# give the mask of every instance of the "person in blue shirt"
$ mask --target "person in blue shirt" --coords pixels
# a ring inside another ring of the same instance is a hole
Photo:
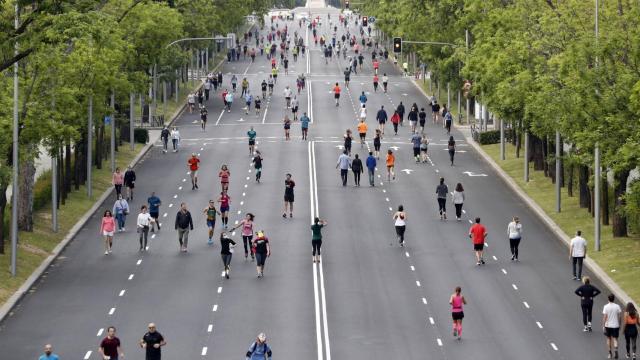
[[[249,142],[249,151],[250,155],[253,155],[254,153],[255,147],[255,143],[257,134],[252,125],[250,129],[247,133],[248,138]]]
[[[373,152],[369,152],[369,156],[366,160],[366,165],[368,170],[369,180],[370,186],[374,187],[374,175],[375,169],[377,164],[376,159],[373,155]]]
[[[362,105],[366,104],[367,100],[368,100],[366,96],[364,91],[363,91],[359,98],[359,100],[361,104]]]
[[[157,224],[158,230],[160,230],[160,224],[158,220],[161,202],[160,198],[156,196],[155,192],[152,192],[150,197],[147,199],[150,217],[154,219],[156,221],[151,222],[151,232],[154,232],[154,228]]]
[[[268,360],[272,359],[272,350],[266,342],[266,336],[264,333],[260,333],[257,338],[256,341],[251,344],[246,354],[246,360]]]
[[[310,118],[308,117],[306,112],[304,112],[302,117],[300,119],[301,126],[302,132],[302,140],[307,140],[308,129],[310,120]]]
[[[44,354],[39,357],[39,360],[59,360],[59,356],[53,353],[51,344],[46,344],[44,350]]]

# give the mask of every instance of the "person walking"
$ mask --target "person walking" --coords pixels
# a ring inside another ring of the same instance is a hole
[[[258,184],[260,181],[262,169],[262,159],[260,150],[256,150],[252,162],[254,166],[255,170],[255,180]]]
[[[396,107],[396,111],[398,114],[400,118],[400,120],[399,122],[401,126],[403,125],[404,117],[404,115],[406,111],[404,104],[403,105],[402,100],[399,105]]]
[[[386,158],[387,178],[388,181],[395,180],[395,174],[394,170],[395,166],[395,157],[392,150],[388,149]]]
[[[361,105],[365,105],[368,99],[364,91],[362,91],[361,95],[359,97],[359,101]]]
[[[100,232],[104,239],[105,255],[111,254],[113,239],[115,228],[115,220],[110,210],[106,210],[103,215],[101,223]]]
[[[411,140],[413,152],[414,159],[416,163],[420,163],[421,159],[420,154],[421,149],[422,139],[421,135],[416,132],[414,132],[411,138]]]
[[[426,136],[426,134],[422,139],[420,147],[421,157],[421,161],[422,163],[426,163],[427,162],[428,152],[428,140]],[[424,134],[424,132],[421,133]]]
[[[213,238],[216,220],[216,215],[220,215],[220,213],[215,207],[215,200],[209,200],[208,207],[204,208],[203,213],[206,218],[206,223],[208,230],[208,242],[207,240],[208,245],[213,245]]]
[[[148,207],[149,209],[149,213],[150,217],[154,220],[151,224],[151,232],[154,232],[154,227],[157,226],[159,232],[161,228],[159,221],[159,214],[161,203],[162,205],[160,198],[156,196],[155,192],[152,192],[150,197],[147,200]]]
[[[302,140],[307,140],[308,131],[309,125],[310,120],[305,111],[300,119],[301,128],[302,134]]]
[[[404,210],[403,205],[399,205],[397,210],[393,216],[396,233],[398,242],[401,247],[404,247],[404,235],[406,228],[406,214]]]
[[[475,224],[470,228],[469,232],[469,236],[472,240],[476,257],[476,265],[484,265],[483,253],[485,244],[485,240],[488,234],[485,227],[480,223],[481,219],[477,216],[475,219]]]
[[[382,81],[384,93],[387,93],[388,89],[388,77],[386,73],[384,73],[382,79]]]
[[[454,139],[453,136],[450,136],[447,146],[450,160],[451,164],[451,166],[454,166],[454,158],[456,150],[456,144]]]
[[[145,350],[145,360],[161,360],[161,347],[165,346],[166,342],[164,338],[156,329],[156,325],[153,323],[148,323],[148,332],[145,333],[142,338],[139,342],[139,346]]]
[[[180,135],[179,131],[177,127],[174,127],[172,131],[171,132],[171,137],[172,141],[173,153],[178,152],[179,148],[180,139]]]
[[[376,115],[376,121],[379,123],[378,128],[383,136],[384,133],[384,127],[387,120],[387,114],[385,110],[384,111],[384,106],[381,106]]]
[[[200,161],[196,153],[192,153],[192,155],[187,162],[189,167],[191,180],[192,184],[192,190],[198,189],[198,173],[199,165]]]
[[[253,96],[248,89],[244,95],[245,105],[245,114],[248,115],[251,110],[250,107],[254,100]]]
[[[336,169],[340,169],[340,173],[343,187],[347,185],[348,173],[348,171],[351,166],[351,160],[348,154],[348,152],[346,149],[342,151],[344,152],[339,156],[336,166]]]
[[[370,151],[368,156],[366,160],[366,165],[368,170],[369,182],[369,183],[371,187],[375,186],[374,181],[375,183],[375,178],[374,178],[376,166],[377,164],[376,158],[374,156],[373,152]]]
[[[256,96],[256,97],[254,101],[254,106],[256,114],[256,116],[260,116],[259,115],[261,111],[262,100],[261,100],[260,96]]]
[[[296,95],[294,95],[290,102],[293,119],[293,121],[297,121],[298,119],[299,102]]]
[[[102,340],[99,347],[99,352],[104,360],[119,360],[120,358],[124,359],[124,353],[121,348],[121,344],[119,338],[115,336],[116,330],[115,326],[109,326],[107,329],[107,334]]]
[[[353,138],[352,133],[350,129],[347,129],[344,135],[343,134],[344,142],[344,150],[348,152],[347,153],[350,157],[351,153],[351,151]]]
[[[200,110],[201,129],[204,131],[206,130],[206,125],[208,118],[208,112],[205,106],[202,106]]]
[[[187,252],[188,240],[189,231],[193,229],[193,223],[191,213],[187,210],[186,203],[180,203],[180,209],[176,215],[174,227],[178,234],[178,238],[179,246],[181,252]]]
[[[353,172],[354,176],[355,187],[359,187],[360,185],[360,181],[361,175],[363,172],[363,165],[361,159],[360,159],[358,154],[355,154],[355,158],[353,160],[351,164],[351,168]]]
[[[272,357],[272,350],[266,342],[266,336],[264,333],[260,333],[257,337],[256,341],[251,344],[245,356],[247,360],[270,360]]]
[[[282,217],[286,219],[286,213],[288,208],[290,218],[292,218],[293,207],[294,199],[294,191],[295,183],[293,179],[291,174],[286,174],[285,182],[284,203],[284,211]]]
[[[241,234],[242,236],[245,255],[245,261],[248,257],[249,253],[251,254],[251,260],[254,261],[254,254],[251,250],[253,235],[253,230],[254,220],[255,216],[251,213],[247,213],[245,217],[239,224],[232,228],[232,231],[242,226]]]
[[[374,148],[374,152],[376,159],[379,159],[381,144],[382,133],[380,129],[376,129],[375,132],[374,141],[373,139]]]
[[[140,246],[139,251],[146,251],[147,247],[148,235],[150,227],[150,224],[154,221],[151,217],[147,211],[148,210],[146,205],[142,205],[139,213],[137,219],[137,231],[139,234],[139,240]]]
[[[420,130],[421,133],[424,134],[424,129],[427,115],[424,108],[421,108],[420,112],[418,114]]]
[[[124,174],[123,181],[123,183],[127,190],[127,201],[129,201],[133,200],[133,189],[135,188],[136,174],[135,172],[129,164]]]
[[[122,186],[124,182],[124,175],[121,171],[119,167],[116,167],[115,171],[112,175],[112,185],[114,186],[116,193],[116,198],[117,200],[120,196],[122,192]]]
[[[393,124],[394,135],[397,135],[398,130],[398,126],[400,122],[400,116],[397,111],[394,111],[394,113],[391,118],[392,126]]]
[[[225,190],[220,193],[220,196],[218,200],[220,204],[220,211],[222,224],[222,228],[227,229],[228,225],[228,218],[230,207],[230,203],[231,199],[226,190]]]
[[[59,356],[53,353],[53,348],[51,344],[46,344],[44,347],[44,354],[39,357],[39,360],[60,360]]]
[[[289,86],[286,86],[284,90],[283,89],[283,94],[285,98],[285,108],[288,109],[290,108],[291,103],[292,91]]]
[[[436,188],[437,199],[438,203],[439,209],[440,220],[447,220],[446,213],[446,201],[448,193],[448,187],[444,182],[444,178],[440,177],[439,185]]]
[[[230,113],[234,100],[234,95],[232,92],[228,92],[225,96],[225,101],[228,113]],[[235,88],[234,91],[235,93]]]
[[[587,275],[583,279],[583,284],[574,291],[576,295],[580,296],[581,300],[581,306],[583,325],[583,332],[592,331],[592,317],[593,301],[595,297],[601,293],[599,289],[594,286],[590,284],[590,279]]]
[[[285,140],[290,140],[290,133],[291,121],[289,117],[285,114],[283,122],[285,135]]]
[[[271,252],[269,241],[267,237],[265,236],[264,231],[258,231],[256,234],[256,238],[252,240],[252,246],[254,250],[256,258],[257,272],[257,277],[259,278],[263,277],[264,268],[266,260],[266,258],[270,256]]]
[[[129,206],[127,200],[123,199],[122,195],[119,195],[118,198],[114,204],[112,211],[115,215],[118,226],[118,232],[125,232],[125,227],[126,217],[129,213]]]
[[[608,358],[618,359],[618,340],[619,334],[621,309],[619,305],[615,303],[615,296],[612,294],[608,294],[608,303],[604,306],[602,311],[603,317],[602,321],[604,334],[606,338],[606,343],[608,350]]]
[[[167,153],[168,149],[168,141],[171,134],[167,127],[166,126],[162,129],[161,133],[161,137],[163,145],[163,153]]]
[[[257,135],[256,131],[255,131],[253,126],[251,126],[249,131],[247,132],[249,149],[249,154],[252,155],[254,154],[255,148],[256,137]]]
[[[322,236],[321,229],[328,224],[326,221],[319,218],[320,217],[314,217],[314,223],[311,227],[312,235],[312,253],[313,263],[320,263],[321,256]]]
[[[581,235],[581,230],[578,230],[575,237],[571,239],[570,244],[570,257],[572,261],[573,279],[580,281],[582,276],[582,269],[583,261],[587,254],[587,241]]]
[[[508,225],[507,231],[509,239],[510,248],[511,254],[511,261],[519,261],[519,252],[518,250],[522,235],[522,225],[518,217],[514,216],[511,221]]]
[[[462,321],[464,317],[463,306],[467,304],[465,297],[461,295],[461,286],[456,286],[454,293],[450,296],[449,303],[452,307],[453,333],[453,337],[461,341],[462,327]]]
[[[462,212],[463,204],[465,200],[464,188],[463,187],[461,183],[457,183],[457,184],[452,195],[452,201],[454,205],[456,213],[456,219],[457,221],[461,221]]]
[[[637,310],[632,302],[628,302],[625,309],[623,320],[623,333],[625,338],[626,358],[630,358],[636,360],[636,355],[638,332],[638,325],[640,325],[638,314]]]
[[[221,257],[223,262],[224,268],[225,278],[228,279],[230,278],[230,265],[235,246],[236,244],[234,240],[230,238],[228,234],[224,231],[220,234],[221,252]]]

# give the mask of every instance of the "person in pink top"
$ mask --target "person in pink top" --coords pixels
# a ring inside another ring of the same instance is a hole
[[[104,238],[105,250],[105,255],[111,254],[112,250],[112,244],[115,228],[115,220],[110,210],[105,210],[101,223],[100,232]]]
[[[229,186],[229,182],[230,172],[228,169],[227,165],[222,165],[219,175],[220,178],[222,191],[227,191]]]
[[[118,198],[121,194],[122,186],[124,182],[124,175],[121,171],[119,167],[117,167],[112,177],[112,183],[114,186],[116,193],[116,198]]]
[[[466,304],[466,299],[461,294],[461,288],[459,285],[455,290],[454,294],[452,294],[450,298],[449,303],[452,307],[453,331],[453,336],[460,340],[462,331],[462,319],[464,318],[463,305]]]
[[[254,255],[251,251],[251,244],[253,236],[253,227],[254,215],[251,213],[247,213],[244,219],[237,225],[232,229],[232,231],[240,227],[242,227],[241,233],[243,241],[245,256],[246,260],[250,252],[251,254],[251,260],[254,261]]]

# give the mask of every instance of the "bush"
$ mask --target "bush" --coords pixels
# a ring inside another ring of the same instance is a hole
[[[45,207],[51,203],[52,193],[52,173],[50,169],[44,172],[36,179],[33,190],[33,212],[37,211]]]
[[[149,138],[149,134],[147,129],[136,128],[135,130],[134,128],[134,139],[136,143],[146,144],[148,142]]]
[[[500,143],[500,131],[498,130],[479,132],[476,141],[482,145],[495,144]],[[505,137],[505,141],[510,142],[513,137],[513,129],[504,129]]]

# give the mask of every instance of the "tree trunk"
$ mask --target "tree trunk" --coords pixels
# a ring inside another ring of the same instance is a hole
[[[602,199],[602,221],[603,225],[609,225],[609,210],[610,206],[609,201],[609,184],[607,178],[607,173],[605,169],[601,182],[602,186],[601,185]]]
[[[574,172],[574,167],[571,163],[566,167],[568,175],[567,184],[567,189],[568,195],[569,197],[573,197],[573,192]]]
[[[565,167],[563,159],[564,151],[563,142],[561,137],[560,148],[560,154],[555,155],[559,157],[561,161],[560,166],[560,185],[561,187],[565,187],[565,173],[564,171]]]
[[[530,157],[529,161],[533,161],[534,169],[538,171],[544,170],[544,147],[543,143],[540,138],[534,135],[530,135]]]
[[[591,196],[589,187],[588,183],[589,177],[589,167],[582,165],[580,165],[578,170],[579,174],[578,184],[579,190],[579,203],[581,208],[587,208],[591,211]]]
[[[33,232],[33,188],[35,180],[35,172],[36,170],[34,160],[29,154],[27,160],[23,162],[22,166],[19,167],[19,182],[18,213],[18,229],[22,231]]]
[[[97,169],[102,169],[103,154],[104,132],[104,127],[101,125],[96,126],[95,147],[95,157],[93,162]],[[88,145],[91,146],[91,144]]]
[[[522,136],[521,131],[518,131],[517,135],[516,136],[516,158],[520,158],[520,153],[522,140]]]
[[[542,145],[543,167],[543,172],[545,177],[552,177],[551,173],[549,169],[549,161],[550,155],[549,157],[550,151],[549,152],[550,143],[547,135],[542,140]]]
[[[64,179],[63,204],[65,203],[67,195],[71,190],[71,173],[72,175],[71,168],[72,168],[71,163],[71,142],[69,138],[65,143],[64,168],[65,166],[64,175]]]
[[[612,228],[614,237],[628,237],[627,226],[627,218],[623,210],[625,205],[624,195],[626,194],[627,186],[627,182],[630,171],[626,169],[615,173],[615,177],[614,192],[615,202],[613,216],[612,220],[613,224]]]
[[[83,155],[84,151],[82,142],[84,137],[83,135],[80,141],[76,142],[74,156],[74,187],[76,191],[79,190],[81,183],[81,174],[83,165],[82,163]]]
[[[556,182],[556,171],[555,162],[559,155],[555,153],[555,141],[549,141],[549,137],[547,135],[547,161],[545,161],[548,172],[552,182],[554,185]],[[550,155],[553,154],[553,157]]]
[[[7,202],[6,191],[8,186],[8,182],[0,181],[0,254],[5,254],[5,230],[4,226],[5,222],[5,213]]]

